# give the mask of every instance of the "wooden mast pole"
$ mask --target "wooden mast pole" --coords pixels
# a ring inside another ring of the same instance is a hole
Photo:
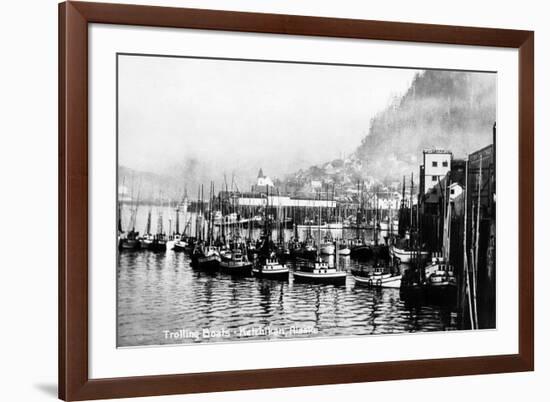
[[[463,249],[463,266],[466,277],[466,288],[468,300],[469,314],[471,328],[474,329],[474,324],[472,306],[470,286],[469,275],[468,257],[467,248],[467,222],[468,215],[467,211],[468,189],[468,161],[466,161],[466,167],[465,172],[466,176],[465,181],[464,204],[464,226]]]

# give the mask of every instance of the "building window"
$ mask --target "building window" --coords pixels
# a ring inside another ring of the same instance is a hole
[[[432,167],[437,167],[438,166],[437,161],[432,161]]]
[[[443,161],[442,164],[443,167],[448,167],[448,162],[447,161]]]
[[[432,176],[432,182],[434,182],[438,180],[438,176]]]
[[[453,189],[451,189],[450,192],[451,195],[454,195],[455,194],[455,190]]]

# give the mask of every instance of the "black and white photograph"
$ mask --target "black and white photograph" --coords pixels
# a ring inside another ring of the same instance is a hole
[[[119,53],[117,57],[117,218],[113,225],[116,234],[117,348],[126,347],[272,341],[312,338],[411,335],[415,333],[496,329],[496,211],[497,73],[493,71],[463,71],[360,65]]]

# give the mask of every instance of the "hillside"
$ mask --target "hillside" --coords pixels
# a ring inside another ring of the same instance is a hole
[[[370,177],[387,182],[399,180],[402,175],[417,174],[423,149],[440,148],[451,150],[455,158],[460,158],[492,142],[492,126],[496,119],[496,74],[439,71],[433,70],[416,75],[408,91],[400,98],[395,100],[382,111],[372,118],[368,132],[350,158],[360,163],[354,163],[353,175],[360,174],[363,178]],[[334,180],[333,173],[323,171],[326,164],[312,167],[307,172],[301,171],[288,178],[292,183],[298,176],[301,182],[306,182],[310,172],[313,180],[317,180],[324,175],[328,181]],[[347,175],[344,169],[341,174]]]

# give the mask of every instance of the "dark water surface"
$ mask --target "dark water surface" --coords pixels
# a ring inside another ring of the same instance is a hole
[[[340,286],[294,283],[292,278],[286,282],[251,278],[234,278],[220,273],[210,274],[194,270],[190,266],[190,259],[183,253],[170,250],[162,253],[146,251],[125,251],[118,254],[118,328],[117,343],[119,347],[184,343],[214,342],[309,337],[345,336],[451,330],[456,329],[455,314],[446,307],[431,305],[419,305],[401,300],[399,289],[376,289],[356,284],[348,271],[359,263],[349,257],[340,257],[339,263],[348,273],[345,286]]]

